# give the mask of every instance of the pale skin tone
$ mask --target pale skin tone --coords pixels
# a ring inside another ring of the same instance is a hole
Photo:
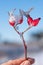
[[[25,58],[21,58],[19,59],[11,60],[0,65],[31,65],[36,61],[32,58],[27,58],[27,61]]]

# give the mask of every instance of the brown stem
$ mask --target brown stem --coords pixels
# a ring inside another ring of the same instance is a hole
[[[20,35],[21,38],[22,36],[22,40],[24,44],[24,49],[25,55],[25,59],[27,59],[27,46],[24,39],[23,34],[16,30],[16,28],[14,26],[15,31]],[[21,34],[22,34],[22,35],[21,36]]]
[[[14,26],[15,31],[20,35],[20,32],[18,31],[17,30]]]
[[[22,34],[22,38],[24,45],[24,47],[25,59],[27,59],[27,46],[24,39],[23,35]]]
[[[16,27],[14,27],[15,30],[19,35],[22,39],[24,46],[24,47],[25,59],[27,59],[27,46],[24,39],[23,34],[32,27],[32,25],[25,30],[23,31],[25,32],[19,33],[21,32],[17,31]]]
[[[28,30],[34,26],[31,26],[29,27],[22,32],[23,35],[27,30]]]

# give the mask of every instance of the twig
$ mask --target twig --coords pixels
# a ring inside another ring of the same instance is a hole
[[[20,35],[20,32],[18,31],[17,30],[15,27],[13,27],[18,34]]]
[[[23,34],[18,31],[17,30],[14,26],[15,31],[19,34],[20,37],[22,37],[22,42],[23,40],[24,47],[25,59],[27,59],[27,46],[24,39]],[[22,35],[21,36],[21,34],[22,34]]]
[[[34,26],[30,26],[21,33],[23,34],[31,28]]]
[[[29,13],[35,8],[30,8],[28,12]]]
[[[22,38],[24,45],[24,47],[25,59],[27,59],[27,46],[23,36],[22,34]]]
[[[18,33],[21,38],[22,36],[22,39],[24,46],[25,58],[26,60],[27,58],[27,46],[25,41],[24,38],[23,34],[31,28],[33,27],[31,26],[26,29],[21,33],[16,29],[16,26],[20,23],[18,23],[12,28],[14,28],[17,33]],[[27,12],[30,13],[30,11],[34,8],[32,8]],[[17,9],[15,9],[11,12],[14,13],[14,11]],[[8,14],[10,15],[9,11]]]

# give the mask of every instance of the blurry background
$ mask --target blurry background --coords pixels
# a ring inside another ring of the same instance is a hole
[[[43,0],[14,0],[16,1],[12,0],[13,1],[9,0],[7,1],[5,0],[0,0],[0,64],[7,61],[11,59],[16,59],[17,58],[24,57],[24,47],[22,41],[19,36],[14,30],[13,27],[10,26],[8,20],[9,19],[8,15],[8,11],[10,11],[15,8],[16,8],[16,12],[15,10],[14,14],[17,15],[19,14],[19,9],[23,9],[25,11],[29,10],[29,8],[34,7],[34,10],[30,12],[30,15],[34,18],[32,19],[36,18],[41,17],[41,20],[37,26],[32,28],[24,34],[24,38],[25,38],[28,49],[28,57],[32,57],[35,58],[36,62],[35,61],[34,65],[43,65],[43,9],[42,4],[43,6]],[[28,28],[28,25],[25,17],[24,16],[24,21],[19,27],[19,31],[22,32],[27,26]]]

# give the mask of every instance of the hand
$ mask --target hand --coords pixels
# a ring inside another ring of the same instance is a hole
[[[19,58],[21,59],[11,60],[5,63],[1,64],[2,65],[31,65],[36,61],[32,58],[27,58],[27,60],[24,58]]]

